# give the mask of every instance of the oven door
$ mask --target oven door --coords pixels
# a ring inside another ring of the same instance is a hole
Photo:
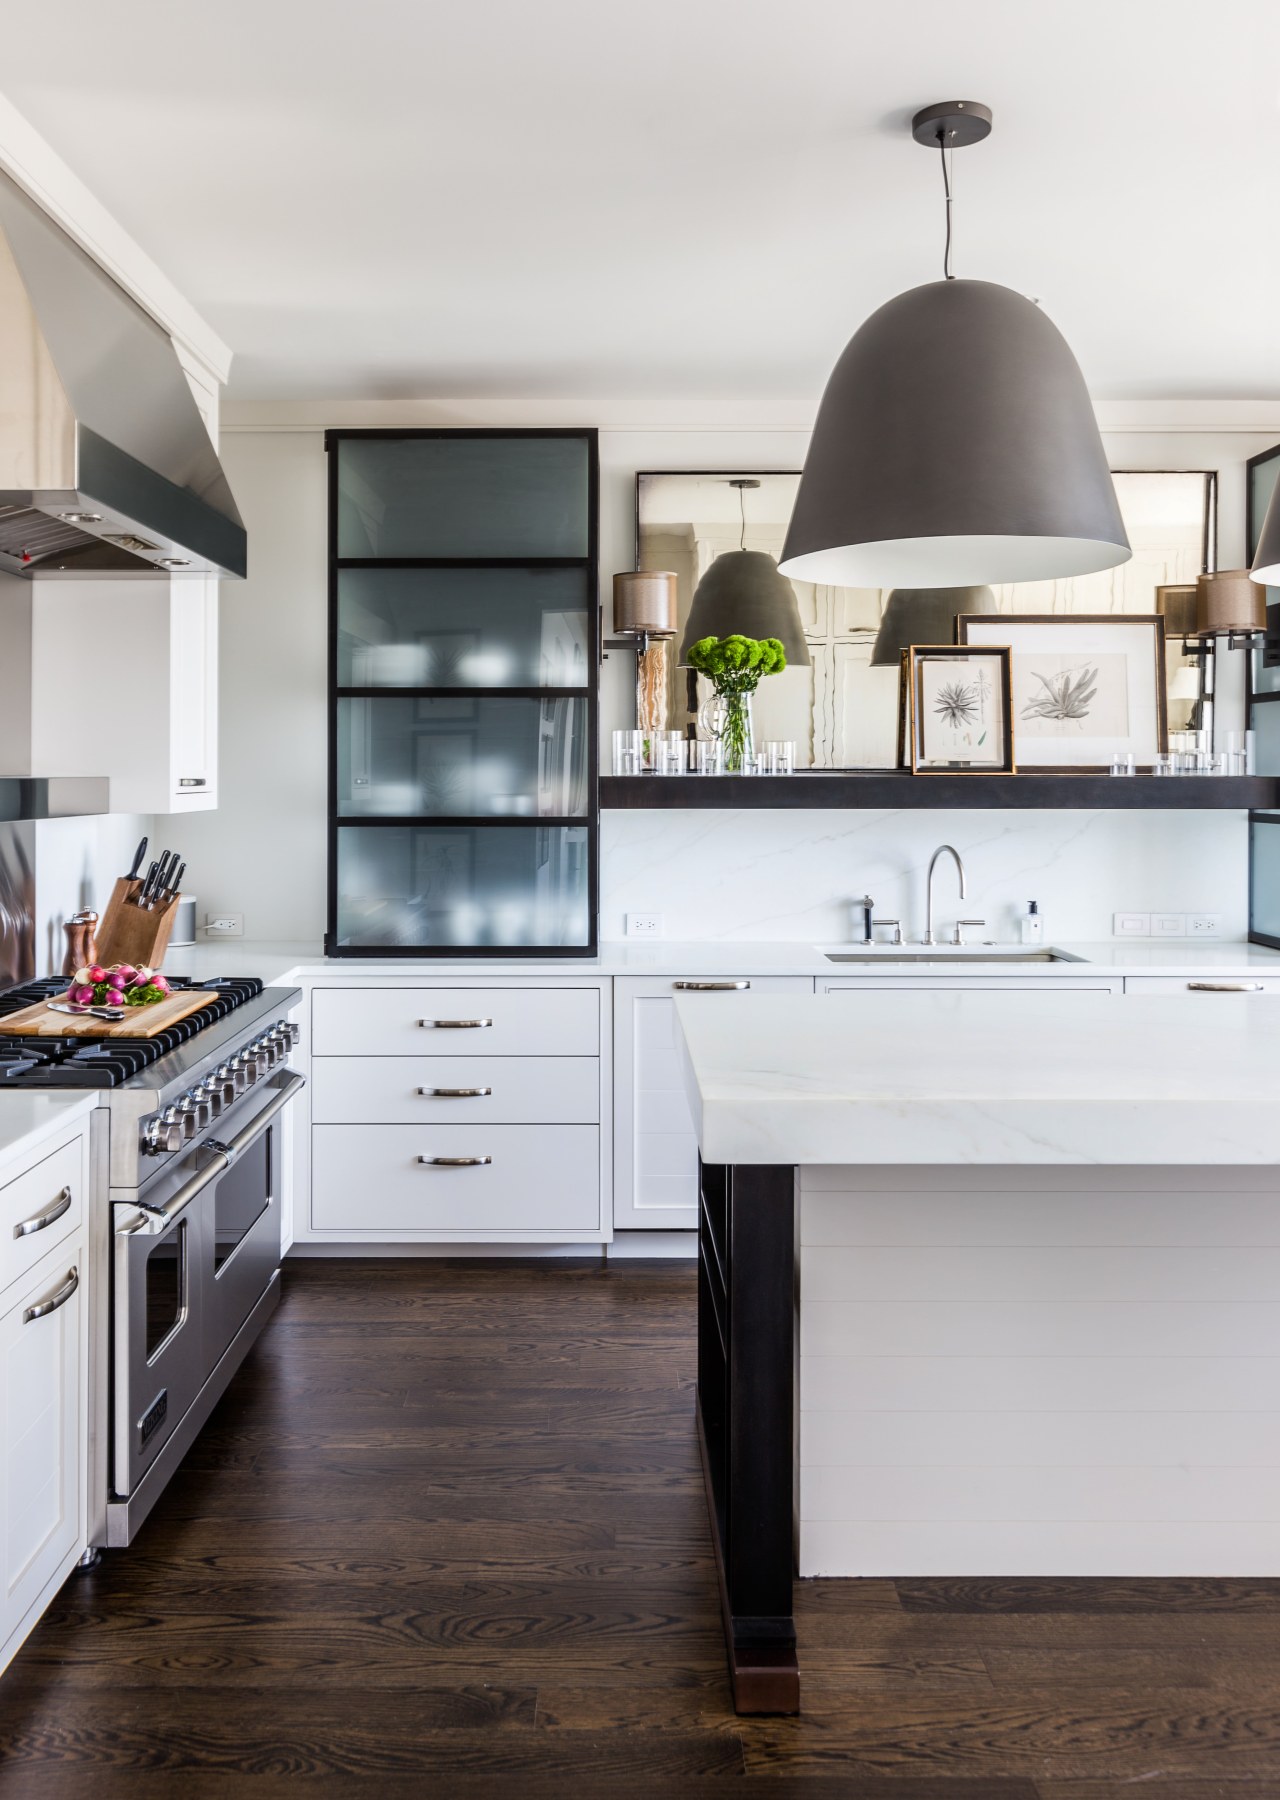
[[[113,1204],[113,1449],[112,1488],[121,1497],[133,1492],[199,1392],[207,1372],[205,1324],[211,1188],[229,1164],[225,1153],[199,1150],[178,1169],[166,1195],[143,1207],[134,1202]]]
[[[265,1290],[281,1261],[281,1202],[283,1110],[306,1083],[303,1077],[291,1071],[260,1091],[270,1097],[235,1137],[216,1145],[230,1163],[213,1184],[210,1220],[206,1346],[211,1366],[225,1352]]]

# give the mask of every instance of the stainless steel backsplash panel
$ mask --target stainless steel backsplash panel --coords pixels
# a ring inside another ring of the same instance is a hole
[[[33,979],[36,973],[35,904],[35,824],[29,821],[0,822],[0,988]]]

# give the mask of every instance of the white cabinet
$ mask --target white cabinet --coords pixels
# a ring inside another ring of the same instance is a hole
[[[697,1141],[686,1095],[675,1025],[674,1001],[677,991],[697,996],[701,1004],[732,1006],[748,993],[813,993],[811,977],[689,976],[618,978],[614,984],[615,1049],[614,1056],[614,1229],[694,1229],[697,1225]]]
[[[606,1201],[611,1154],[610,1119],[606,1108],[611,1052],[608,980],[532,979],[516,984],[508,973],[495,981],[327,984],[312,991],[310,1222],[297,1238],[310,1242],[387,1243],[604,1242],[612,1236]]]
[[[0,1669],[8,1662],[73,1567],[87,1542],[88,1458],[88,1295],[83,1192],[87,1169],[86,1139],[79,1135],[20,1172],[0,1170],[0,1227],[5,1255],[0,1261]]]
[[[109,777],[112,812],[167,813],[213,809],[217,802],[218,582],[206,578],[24,582],[10,577],[0,587],[0,628],[15,651],[0,680],[0,725],[0,764],[9,775]],[[104,702],[79,703],[85,677],[72,674],[76,667],[101,669],[102,693],[110,695],[110,731],[103,731]]]

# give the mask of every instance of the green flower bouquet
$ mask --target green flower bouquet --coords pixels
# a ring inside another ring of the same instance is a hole
[[[721,638],[707,637],[693,643],[687,654],[687,664],[709,679],[723,707],[719,735],[724,746],[726,772],[740,773],[752,751],[750,697],[764,677],[781,672],[787,666],[784,646],[778,638],[753,639],[738,633]]]

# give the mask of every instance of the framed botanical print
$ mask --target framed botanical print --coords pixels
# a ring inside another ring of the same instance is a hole
[[[912,772],[977,773],[1014,773],[1009,650],[1002,647],[913,646],[905,653],[904,722]]]
[[[960,643],[968,645],[1004,644],[1011,650],[1012,707],[1021,768],[1107,770],[1115,756],[1129,752],[1139,765],[1148,765],[1167,748],[1165,685],[1164,621],[1159,615],[1134,614],[961,615],[956,626]]]

